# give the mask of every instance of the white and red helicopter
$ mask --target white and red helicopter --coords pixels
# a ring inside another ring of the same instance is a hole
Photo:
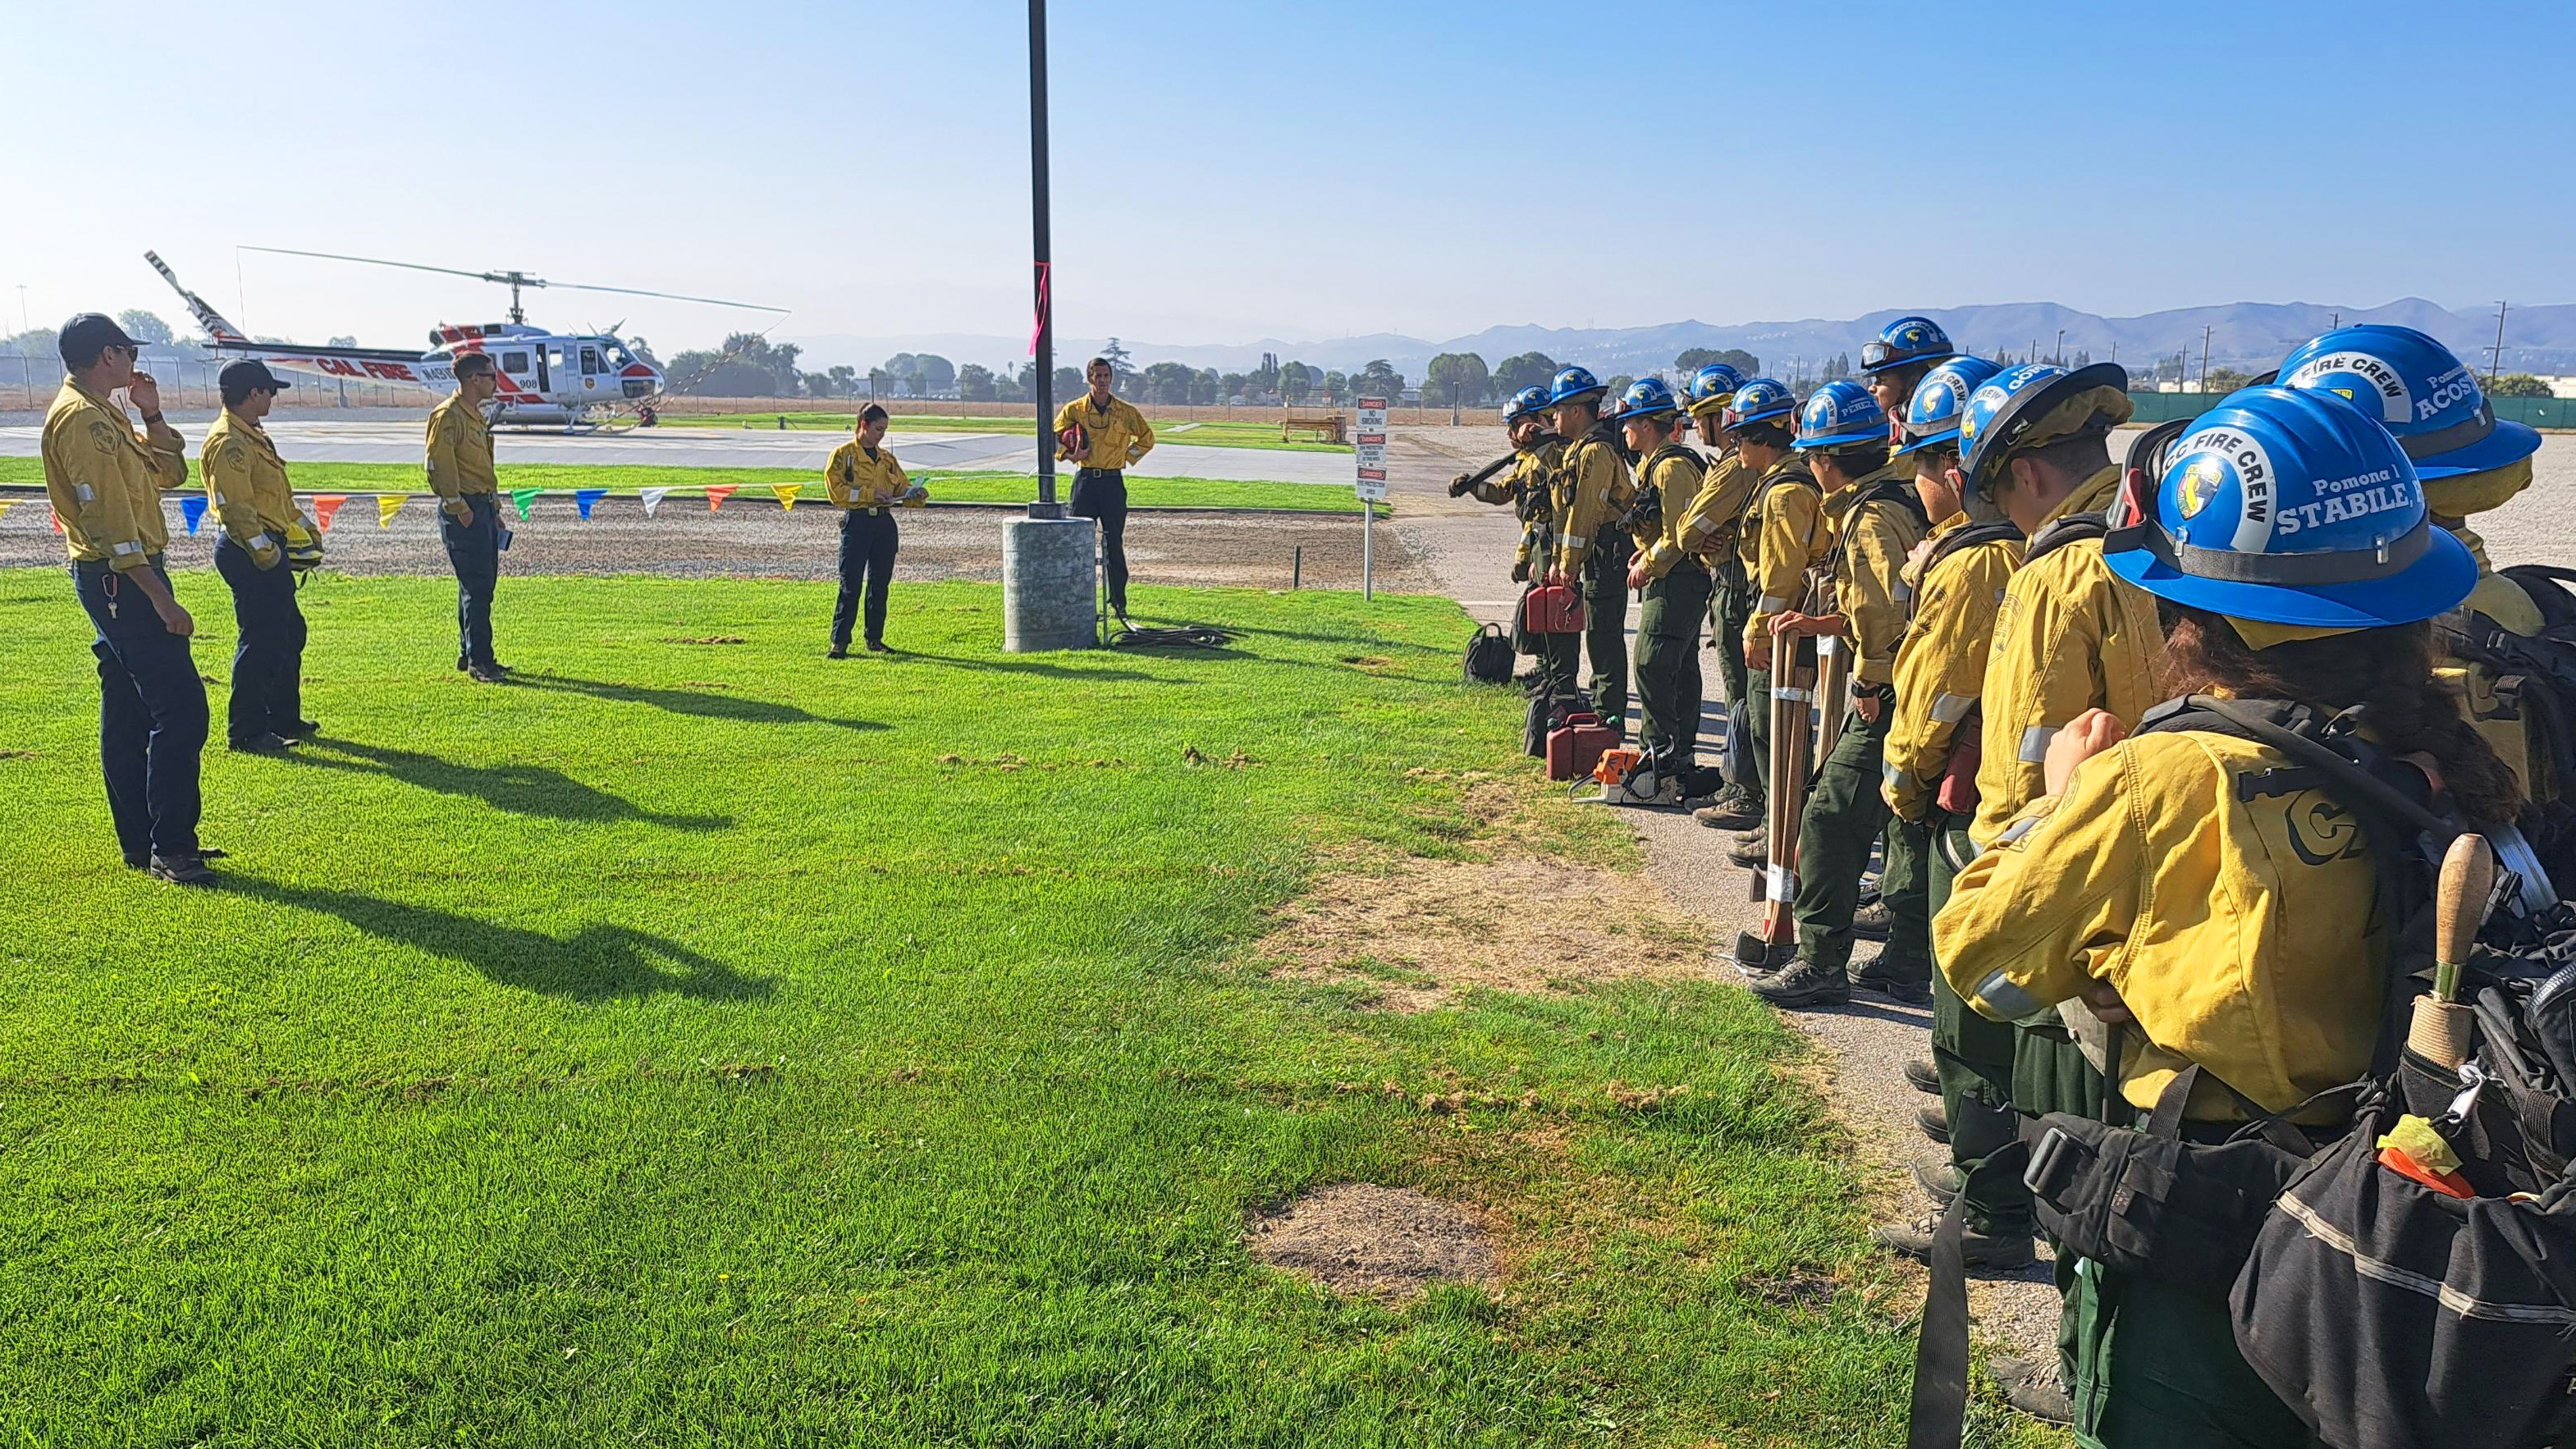
[[[592,431],[611,419],[634,417],[648,422],[668,380],[661,367],[639,356],[608,329],[592,335],[562,334],[527,324],[519,296],[522,288],[562,287],[784,313],[786,309],[637,289],[554,283],[517,271],[473,272],[401,262],[279,248],[244,247],[248,250],[431,271],[506,285],[512,290],[508,323],[440,324],[430,330],[428,351],[264,342],[251,340],[183,284],[155,252],[144,257],[175,290],[206,333],[212,350],[330,379],[407,384],[441,392],[454,390],[453,362],[459,354],[481,352],[493,358],[498,385],[492,422]]]

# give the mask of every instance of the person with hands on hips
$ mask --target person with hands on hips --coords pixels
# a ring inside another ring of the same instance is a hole
[[[865,649],[877,653],[892,652],[883,640],[892,571],[899,541],[893,508],[922,506],[927,500],[926,490],[911,482],[893,453],[881,446],[889,418],[884,408],[872,403],[860,413],[856,438],[838,447],[826,466],[827,493],[833,505],[843,510],[839,566],[840,585],[832,619],[828,658],[846,658],[853,624],[865,596]]]
[[[260,422],[287,386],[260,361],[244,359],[227,364],[218,376],[224,410],[208,432],[201,453],[201,469],[208,498],[222,525],[214,562],[233,594],[238,634],[228,718],[228,747],[237,752],[273,753],[315,733],[319,727],[301,714],[300,665],[308,630],[297,604],[294,572],[285,566],[287,528],[300,523],[284,463]]]
[[[1156,440],[1152,429],[1134,406],[1112,395],[1113,368],[1106,358],[1094,357],[1086,366],[1088,393],[1061,406],[1054,420],[1058,459],[1078,464],[1069,510],[1076,516],[1095,519],[1099,525],[1103,560],[1111,608],[1122,625],[1126,623],[1126,588],[1129,575],[1122,537],[1128,508],[1123,471],[1149,453]]]
[[[43,423],[40,452],[49,503],[65,537],[76,595],[95,628],[93,647],[101,684],[100,749],[111,814],[125,864],[178,884],[205,884],[215,879],[198,838],[201,756],[209,725],[208,703],[189,648],[195,620],[175,597],[165,566],[167,527],[159,495],[186,483],[185,440],[164,419],[156,381],[135,368],[141,347],[103,314],[83,313],[64,324],[57,344],[68,374]],[[121,389],[142,417],[141,433],[111,396]]]
[[[453,368],[459,391],[434,408],[428,422],[426,464],[429,484],[440,501],[442,539],[458,582],[459,668],[479,683],[500,683],[508,673],[494,656],[491,611],[497,579],[500,530],[497,509],[497,476],[491,432],[484,408],[499,388],[492,358],[477,351],[456,355]]]

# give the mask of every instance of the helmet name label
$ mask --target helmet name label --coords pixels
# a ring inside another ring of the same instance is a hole
[[[2302,531],[2388,511],[2406,509],[2415,502],[2414,490],[2404,482],[2394,481],[2394,474],[2388,469],[2364,476],[2385,480],[2357,494],[2338,493],[2307,504],[2285,507],[2280,511],[2278,531],[2284,538]],[[2358,479],[2318,484],[2320,491],[2356,485]]]

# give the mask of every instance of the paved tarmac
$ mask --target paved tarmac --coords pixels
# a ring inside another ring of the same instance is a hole
[[[505,429],[495,434],[499,462],[563,465],[635,465],[672,468],[781,467],[820,470],[845,436],[835,431],[676,427],[581,435]],[[1129,472],[1138,476],[1287,481],[1347,486],[1353,481],[1354,459],[1346,453],[1218,447],[1163,441]],[[423,450],[423,422],[415,417],[359,420],[280,418],[267,428],[288,462],[420,463]],[[912,472],[971,470],[1036,473],[1036,440],[1025,432],[964,433],[896,430],[886,440]],[[40,451],[41,421],[0,424],[0,456],[33,457]],[[174,415],[174,422],[193,443],[200,441],[212,414],[201,412]]]

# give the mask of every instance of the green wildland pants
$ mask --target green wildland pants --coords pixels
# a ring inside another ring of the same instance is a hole
[[[1743,630],[1751,615],[1754,600],[1739,563],[1730,559],[1713,572],[1710,609],[1712,641],[1719,655],[1719,675],[1725,701],[1731,704],[1746,699],[1748,662],[1743,641]]]
[[[1661,578],[1649,581],[1643,592],[1636,651],[1636,683],[1641,705],[1643,748],[1663,773],[1694,766],[1701,717],[1703,684],[1699,652],[1699,628],[1708,608],[1710,577],[1695,561],[1684,559]]]
[[[1852,923],[1872,845],[1892,816],[1879,790],[1884,766],[1884,743],[1893,711],[1883,703],[1876,722],[1863,719],[1856,709],[1848,715],[1835,748],[1817,775],[1803,814],[1798,845],[1798,890],[1794,907],[1801,957],[1836,970],[1848,965],[1854,943]],[[1923,831],[1918,827],[1888,828],[1886,876],[1920,878]],[[1892,911],[1898,908],[1898,899],[1883,893]],[[1914,903],[1919,912],[1924,900],[1918,891]]]
[[[2236,1347],[2228,1304],[2147,1278],[2110,1272],[2097,1263],[2080,1261],[2072,1296],[2076,1364],[2071,1383],[2078,1443],[2090,1449],[2323,1449],[2318,1440],[2247,1364]]]
[[[1984,1017],[1959,996],[1936,965],[1931,980],[1935,1006],[1930,1046],[1940,1081],[1944,1110],[1951,1127],[1951,1158],[1963,1181],[1989,1155],[2017,1139],[2018,1120],[2011,1103],[2016,1027]],[[2033,1231],[2034,1217],[2029,1191],[2017,1177],[1967,1196],[1961,1205],[1968,1227],[1995,1237],[2024,1237]],[[1936,915],[1950,897],[1958,866],[1976,855],[1962,818],[1935,810],[1929,856],[1928,903]]]
[[[2092,1065],[2053,1010],[2015,1024],[2011,1100],[2018,1111],[2035,1117],[2057,1111],[2100,1119],[2104,1104],[2100,1071]],[[2058,1344],[2066,1384],[2076,1384],[2079,1335],[2076,1259],[2060,1251],[2055,1260],[2055,1283],[2062,1297]]]
[[[1634,553],[1633,541],[1616,529],[1605,529],[1588,556],[1580,583],[1586,611],[1584,646],[1591,668],[1589,690],[1594,708],[1602,723],[1625,731],[1629,691],[1629,663],[1626,632],[1629,597],[1626,578]]]

